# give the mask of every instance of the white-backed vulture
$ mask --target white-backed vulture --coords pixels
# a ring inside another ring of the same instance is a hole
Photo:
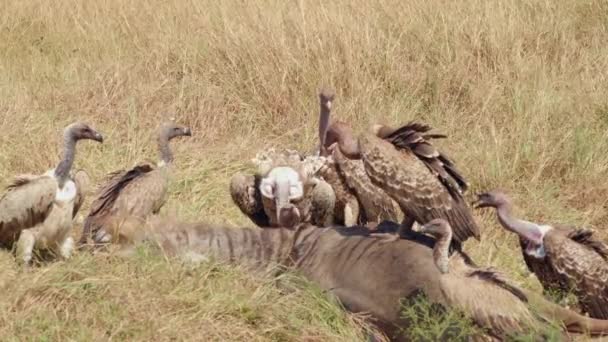
[[[411,229],[415,221],[422,225],[436,218],[446,219],[453,228],[454,236],[452,243],[456,248],[460,248],[461,243],[471,237],[480,239],[480,231],[463,196],[467,188],[467,183],[450,160],[430,143],[431,139],[447,137],[444,135],[427,133],[431,130],[429,126],[417,123],[409,123],[397,129],[393,129],[382,125],[375,125],[372,131],[361,135],[357,141],[340,132],[343,136],[338,138],[332,149],[339,148],[347,158],[362,159],[366,172],[374,184],[381,188],[398,203],[405,216],[400,233]]]
[[[0,199],[0,245],[11,249],[17,241],[17,260],[28,265],[32,259],[34,249],[47,250],[56,255],[66,258],[70,257],[74,246],[74,242],[70,234],[74,214],[79,208],[82,203],[83,193],[79,186],[85,179],[80,171],[74,176],[75,180],[70,177],[70,172],[74,161],[76,150],[76,145],[79,140],[88,139],[103,142],[103,136],[84,123],[77,122],[66,127],[63,134],[64,144],[63,158],[56,168],[40,176],[32,175],[17,176]]]
[[[245,215],[249,217],[255,224],[261,227],[293,227],[304,222],[322,226],[333,224],[333,211],[335,200],[335,196],[330,186],[324,181],[313,176],[324,159],[317,157],[311,157],[303,158],[297,151],[268,149],[257,154],[253,161],[257,166],[257,171],[253,174],[238,173],[232,177],[230,184],[230,193],[233,201]]]
[[[561,225],[538,224],[516,218],[512,213],[513,204],[509,196],[501,190],[496,189],[478,195],[476,208],[491,207],[496,208],[497,216],[500,223],[506,230],[516,233],[519,237],[524,259],[530,271],[534,273],[546,290],[559,289],[566,291],[572,290],[577,297],[582,310],[586,312],[592,317],[597,318],[608,319],[608,245],[594,238],[592,230]]]
[[[319,94],[320,107],[319,128],[319,137],[320,143],[319,150],[320,156],[327,156],[327,162],[319,173],[332,187],[336,195],[336,201],[335,216],[339,223],[349,226],[357,224],[365,225],[373,229],[376,225],[385,220],[396,221],[402,217],[398,204],[379,187],[373,184],[366,172],[362,161],[349,159],[344,156],[340,149],[328,149],[337,142],[346,150],[356,143],[350,126],[344,122],[337,120],[329,120],[335,95],[332,89],[323,89]]]
[[[144,220],[150,215],[158,213],[165,202],[169,183],[171,168],[174,157],[169,145],[171,139],[182,136],[191,136],[190,128],[170,122],[161,125],[158,132],[158,146],[160,154],[160,160],[156,168],[150,163],[141,163],[129,170],[121,170],[110,173],[105,182],[99,189],[84,224],[83,233],[79,243],[86,244],[90,236],[95,244],[104,244],[112,241],[113,230],[120,229],[120,222],[124,219],[132,217]]]

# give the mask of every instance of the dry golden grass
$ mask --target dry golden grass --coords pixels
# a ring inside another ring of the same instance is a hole
[[[261,147],[281,145],[310,151],[316,142],[317,87],[329,84],[337,89],[336,115],[354,124],[360,130],[377,121],[395,125],[415,118],[430,124],[451,137],[440,146],[450,154],[473,185],[470,193],[499,186],[511,192],[519,203],[519,212],[531,219],[595,226],[604,237],[607,216],[608,182],[604,182],[608,167],[608,3],[599,0],[411,1],[245,1],[28,1],[0,1],[0,174],[5,184],[15,173],[40,173],[57,163],[61,128],[73,120],[86,120],[106,135],[105,144],[82,143],[75,164],[89,172],[96,183],[108,172],[157,156],[152,133],[161,121],[171,117],[191,126],[195,136],[174,143],[177,171],[167,208],[184,218],[249,224],[231,203],[226,189],[230,175],[248,167],[248,161]],[[0,335],[20,340],[198,339],[223,340],[351,340],[357,334],[356,325],[322,301],[304,300],[310,289],[284,299],[271,284],[224,266],[218,278],[193,277],[177,266],[145,259],[124,262],[79,256],[68,262],[60,262],[29,273],[13,269],[9,260],[1,264],[10,270],[0,278],[4,294],[0,300]],[[528,286],[538,287],[522,262],[515,237],[500,230],[491,213],[477,213],[483,228],[483,240],[465,246],[480,263],[504,268]],[[241,306],[254,308],[254,324],[248,319]],[[329,314],[315,316],[323,307]]]

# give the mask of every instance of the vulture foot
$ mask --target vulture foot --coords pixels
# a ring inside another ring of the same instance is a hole
[[[59,253],[63,259],[69,259],[71,256],[75,246],[74,239],[71,237],[67,237],[63,242],[60,247],[59,249]]]

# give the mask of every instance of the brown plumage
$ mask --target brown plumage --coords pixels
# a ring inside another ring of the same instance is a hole
[[[173,155],[169,146],[169,141],[175,137],[184,136],[191,136],[190,128],[172,123],[165,123],[159,128],[158,141],[161,159],[157,167],[147,163],[140,164],[129,170],[121,170],[110,173],[103,184],[99,189],[85,222],[80,244],[85,244],[90,236],[96,244],[112,242],[112,231],[119,229],[121,220],[132,217],[144,220],[151,214],[156,214],[165,203],[168,188]]]
[[[135,239],[151,241],[169,255],[176,256],[192,261],[201,261],[211,257],[215,260],[238,263],[264,268],[278,264],[295,268],[297,272],[338,298],[348,311],[369,313],[371,320],[396,342],[408,340],[398,332],[408,329],[408,321],[402,315],[401,300],[411,298],[422,293],[429,301],[450,308],[458,308],[468,315],[491,335],[502,340],[511,333],[532,333],[546,326],[546,320],[556,320],[565,330],[573,332],[608,333],[608,321],[590,319],[554,304],[531,292],[512,285],[498,271],[476,268],[457,252],[451,257],[449,274],[441,273],[434,264],[433,249],[435,241],[431,238],[410,230],[405,238],[389,243],[380,243],[379,239],[369,237],[370,233],[366,227],[321,228],[307,225],[300,226],[298,230],[286,229],[234,228],[200,223],[182,224],[167,220],[159,220],[149,226],[145,233]],[[395,232],[399,227],[392,223],[384,223],[378,229]]]
[[[538,278],[546,290],[553,289],[560,289],[564,291],[573,290],[579,301],[581,308],[592,317],[597,318],[608,319],[608,245],[594,238],[591,230],[581,229],[560,225],[543,225],[515,218],[512,214],[512,202],[509,196],[501,190],[493,190],[478,195],[477,208],[494,207],[497,211],[498,220],[504,228],[519,235],[524,259],[528,267]]]
[[[0,245],[10,248],[18,241],[17,250],[18,260],[27,264],[31,261],[34,248],[46,250],[50,250],[56,254],[66,258],[70,256],[73,246],[73,241],[69,234],[72,227],[72,219],[80,207],[84,197],[86,178],[82,172],[77,172],[72,179],[70,175],[75,155],[76,142],[83,139],[89,139],[102,142],[103,136],[84,123],[75,123],[68,126],[64,131],[64,157],[56,168],[40,176],[30,175],[19,176],[7,187],[6,191],[0,199]]]
[[[414,123],[410,123],[396,130],[383,126],[375,126],[372,134],[368,133],[359,137],[358,151],[346,156],[362,159],[367,173],[374,184],[381,188],[399,204],[408,221],[403,228],[409,230],[414,221],[423,224],[435,218],[442,218],[448,221],[453,228],[455,245],[458,246],[470,237],[480,239],[480,231],[462,194],[466,189],[466,183],[451,161],[431,145],[429,140],[445,136],[436,134],[428,134],[429,126]]]
[[[319,174],[332,186],[336,194],[336,217],[340,218],[342,223],[347,226],[358,224],[368,225],[373,228],[379,223],[385,220],[397,221],[402,216],[398,205],[380,188],[372,183],[366,172],[362,161],[346,158],[342,152],[351,155],[357,148],[357,142],[354,138],[352,130],[346,123],[336,120],[330,121],[331,109],[335,96],[332,90],[325,89],[319,93],[320,107],[319,130],[320,148],[320,155],[328,157],[326,165]],[[342,147],[338,149],[333,148],[334,144],[338,144]]]

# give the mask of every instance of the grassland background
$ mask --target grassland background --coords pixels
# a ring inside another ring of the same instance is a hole
[[[6,184],[15,173],[39,173],[56,165],[60,150],[60,130],[75,119],[89,122],[107,136],[104,144],[79,144],[76,167],[87,169],[96,183],[109,171],[130,166],[141,160],[157,158],[153,132],[160,122],[171,117],[193,128],[193,137],[175,142],[176,172],[166,209],[188,220],[250,224],[231,203],[226,186],[231,175],[246,168],[257,150],[271,145],[310,150],[316,142],[317,89],[324,84],[337,89],[336,116],[353,124],[358,131],[377,121],[395,125],[414,119],[427,122],[451,137],[439,145],[455,160],[472,185],[470,193],[498,186],[509,190],[519,203],[518,212],[531,220],[593,225],[604,238],[608,196],[608,4],[604,1],[511,0],[413,1],[382,0],[376,1],[143,1],[4,1],[0,3],[0,182]],[[0,255],[0,336],[13,336],[14,340],[173,340],[361,340],[356,318],[345,315],[312,287],[292,281],[296,290],[285,295],[266,278],[249,275],[236,268],[215,265],[192,270],[145,254],[129,262],[83,255],[27,273],[15,267],[6,253]],[[524,266],[515,237],[501,230],[490,213],[476,213],[483,230],[483,240],[465,245],[479,263],[507,269],[514,278],[529,287],[539,288]]]

